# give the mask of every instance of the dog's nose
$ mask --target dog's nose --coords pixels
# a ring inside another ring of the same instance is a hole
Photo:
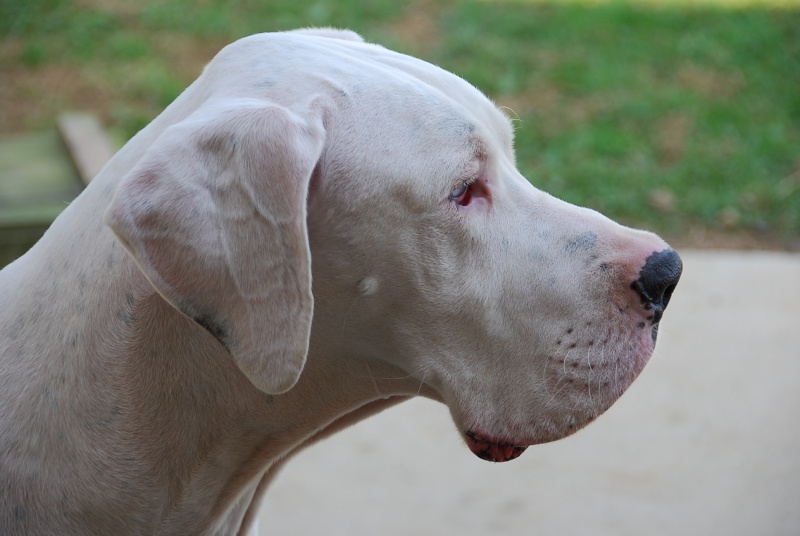
[[[640,272],[639,277],[631,286],[640,297],[644,308],[653,313],[647,318],[654,324],[660,320],[682,273],[682,260],[672,248],[651,254],[647,259],[644,266]]]

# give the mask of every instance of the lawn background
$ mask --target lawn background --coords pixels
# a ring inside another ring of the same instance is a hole
[[[367,39],[420,57],[455,72],[479,87],[515,118],[518,168],[537,186],[571,202],[594,208],[628,224],[649,228],[685,245],[800,249],[800,0],[616,1],[443,1],[259,0],[141,1],[85,0],[0,0],[0,137],[53,127],[57,113],[68,109],[94,111],[121,141],[131,136],[170,103],[224,44],[247,34],[309,26],[338,26],[356,30]]]

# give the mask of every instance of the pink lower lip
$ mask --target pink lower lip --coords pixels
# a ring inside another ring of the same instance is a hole
[[[465,433],[467,445],[474,454],[480,458],[488,461],[499,462],[503,462],[512,460],[520,456],[528,446],[519,446],[491,439],[474,432],[469,431]]]

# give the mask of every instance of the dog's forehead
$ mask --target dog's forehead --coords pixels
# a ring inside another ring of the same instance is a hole
[[[471,133],[479,129],[494,138],[510,152],[513,136],[510,120],[480,91],[461,78],[428,62],[369,43],[289,32],[259,34],[242,39],[229,46],[219,54],[208,70],[229,91],[231,74],[237,76],[248,93],[259,91],[280,104],[299,111],[318,95],[324,94],[340,104],[348,102],[360,107],[356,115],[392,114],[392,121],[406,120],[412,123],[438,124],[442,128]],[[221,67],[214,70],[215,63]]]

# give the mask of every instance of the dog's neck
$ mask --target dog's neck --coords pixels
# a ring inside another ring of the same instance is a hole
[[[42,430],[39,421],[25,423],[7,438],[23,452],[48,458],[65,473],[45,490],[27,490],[36,495],[57,494],[64,511],[52,513],[66,519],[85,509],[108,512],[123,507],[131,519],[143,519],[142,532],[199,533],[222,522],[238,527],[251,503],[257,502],[256,486],[276,460],[284,460],[309,444],[397,402],[420,389],[417,379],[397,380],[406,374],[384,362],[349,356],[343,348],[326,348],[325,355],[312,350],[299,383],[284,395],[271,396],[256,390],[213,336],[161,299],[120,245],[101,244],[108,258],[95,259],[87,253],[102,240],[114,240],[108,232],[88,243],[79,239],[63,243],[77,251],[77,262],[69,266],[56,266],[35,251],[6,274],[11,284],[16,273],[27,272],[54,282],[37,287],[61,298],[55,308],[41,307],[53,298],[31,289],[3,287],[9,299],[28,294],[31,311],[16,310],[20,317],[42,310],[39,326],[46,325],[54,332],[47,340],[62,341],[44,354],[34,346],[41,335],[20,329],[19,339],[26,340],[14,363],[28,382],[6,392],[10,397],[26,398],[18,390],[42,394],[29,418],[58,407],[59,426]],[[105,490],[95,496],[73,496],[68,488]],[[53,233],[44,239],[51,244],[66,239]],[[36,445],[25,439],[25,428],[36,438]],[[41,484],[21,482],[21,489]],[[77,473],[87,480],[75,483]],[[98,470],[111,464],[113,471]]]
[[[114,351],[118,364],[120,426],[136,440],[143,458],[137,461],[149,469],[139,474],[159,475],[163,480],[164,491],[169,490],[170,511],[163,525],[181,529],[197,519],[208,516],[209,520],[236,513],[242,501],[249,502],[255,485],[275,460],[284,460],[308,445],[406,398],[420,387],[415,380],[395,381],[406,374],[385,363],[369,363],[328,348],[325,355],[312,352],[298,384],[285,394],[273,396],[258,391],[236,366],[233,359],[213,336],[165,302],[141,276],[133,276],[134,283],[125,297],[125,306],[130,306],[128,318],[121,314],[116,335],[125,347]]]

